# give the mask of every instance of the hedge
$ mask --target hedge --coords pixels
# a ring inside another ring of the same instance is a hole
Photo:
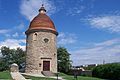
[[[95,77],[106,79],[115,80],[120,80],[120,63],[111,63],[113,64],[108,64],[100,65],[94,68],[92,72],[92,76]]]

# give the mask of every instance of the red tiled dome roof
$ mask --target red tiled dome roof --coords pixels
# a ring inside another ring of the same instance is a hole
[[[34,29],[46,29],[56,31],[54,24],[50,18],[45,14],[39,13],[31,22],[29,28],[29,30]]]
[[[43,6],[42,6],[40,10],[38,11],[40,12],[31,22],[28,30],[26,31],[29,32],[31,30],[47,30],[52,31],[56,33],[57,33],[57,32],[54,25],[53,21],[45,14],[46,11]]]

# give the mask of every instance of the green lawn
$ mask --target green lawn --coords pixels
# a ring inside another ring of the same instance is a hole
[[[12,78],[9,72],[7,71],[2,71],[4,72],[0,72],[0,79],[7,79],[12,80]]]
[[[26,79],[39,80],[54,80],[56,79],[42,77],[36,77],[23,75]]]
[[[0,72],[0,79],[3,79],[12,80],[12,79],[9,72],[7,71],[3,71],[5,72]],[[51,78],[37,77],[29,76],[25,76],[26,79],[39,80],[56,80]],[[59,73],[59,77],[60,76],[67,80],[75,80],[77,79],[74,78],[74,76],[67,75],[63,73]],[[88,77],[78,76],[78,79],[77,80],[103,80],[103,79],[96,78],[90,77]]]
[[[47,78],[36,77],[30,76],[25,76],[26,78],[34,80],[55,80],[57,79]],[[78,75],[77,80],[105,80],[103,79],[95,78],[91,77],[87,77],[79,76]],[[74,76],[67,75],[63,73],[59,73],[59,77],[60,76],[67,80],[76,80],[74,77]]]
[[[79,76],[78,75],[77,80],[102,80],[104,79],[95,78],[91,77],[87,77]],[[63,77],[64,79],[69,80],[76,80],[73,76],[67,76]]]
[[[87,77],[79,76],[78,75],[77,80],[105,80],[103,79],[95,78],[91,77]],[[64,79],[69,80],[76,80],[74,77],[74,76],[67,75],[63,73],[59,73],[59,76],[62,76]]]

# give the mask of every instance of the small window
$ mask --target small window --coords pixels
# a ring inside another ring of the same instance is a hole
[[[46,43],[48,43],[49,39],[45,38],[44,41]]]
[[[41,63],[39,63],[39,67],[41,67]]]
[[[33,36],[33,40],[36,41],[37,39],[37,33],[34,33]]]

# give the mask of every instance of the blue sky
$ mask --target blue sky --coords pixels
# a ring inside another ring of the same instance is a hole
[[[38,11],[43,3],[47,11],[47,13],[51,18],[53,20],[57,30],[59,33],[57,41],[58,46],[65,46],[71,55],[71,60],[73,61],[73,65],[90,64],[94,64],[96,63],[101,64],[104,59],[106,63],[116,62],[120,62],[120,4],[120,0],[11,0],[0,0],[0,47],[3,46],[8,46],[11,48],[21,47],[21,48],[25,49],[25,39],[26,37],[24,33],[27,29],[31,20],[38,14]]]

